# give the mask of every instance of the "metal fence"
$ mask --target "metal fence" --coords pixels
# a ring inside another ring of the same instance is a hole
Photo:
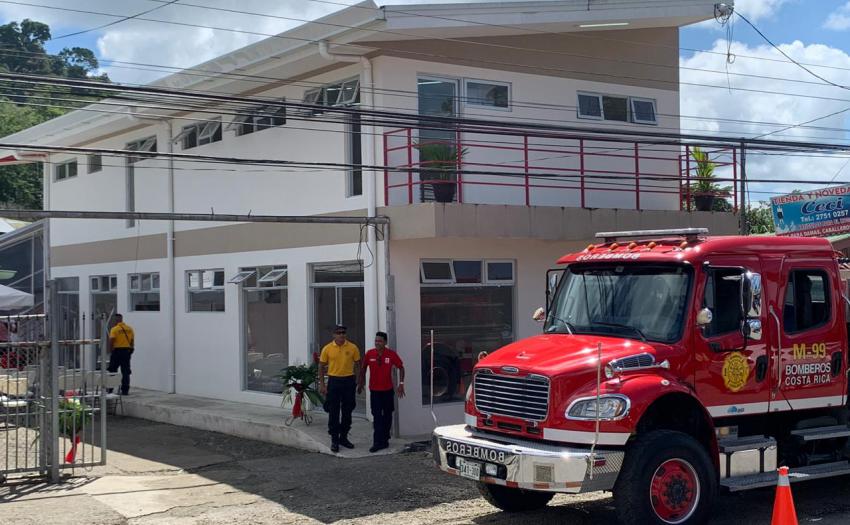
[[[0,482],[17,475],[47,475],[51,481],[58,481],[61,471],[104,465],[106,461],[106,434],[107,414],[119,399],[120,375],[106,371],[106,349],[99,339],[82,339],[78,336],[87,332],[77,315],[62,309],[53,283],[47,283],[51,293],[48,314],[29,314],[0,317],[0,335],[5,334],[0,343]]]

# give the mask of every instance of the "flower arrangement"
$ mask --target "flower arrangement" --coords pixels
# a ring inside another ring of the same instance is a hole
[[[320,406],[324,404],[324,398],[315,387],[318,374],[318,363],[293,365],[283,369],[278,377],[283,385],[283,394],[282,405],[292,404],[292,413],[286,420],[287,425],[291,424],[296,418],[301,419],[308,425],[312,422],[312,418],[308,413],[305,406],[305,400],[309,400],[312,404]],[[293,400],[293,390],[295,395]]]
[[[77,448],[81,441],[81,435],[84,429],[87,425],[91,425],[93,417],[92,410],[78,399],[71,397],[67,397],[59,400],[59,411],[58,416],[60,433],[73,441],[72,445],[65,458],[65,463],[71,463],[75,460]]]

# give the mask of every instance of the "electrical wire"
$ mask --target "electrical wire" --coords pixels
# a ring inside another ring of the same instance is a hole
[[[163,4],[158,6],[138,13],[133,15],[123,17],[123,18],[98,26],[88,29],[65,34],[55,37],[51,37],[51,41],[57,40],[80,35],[113,26],[129,20],[131,20],[158,10],[173,4],[181,0],[168,0],[163,2]]]

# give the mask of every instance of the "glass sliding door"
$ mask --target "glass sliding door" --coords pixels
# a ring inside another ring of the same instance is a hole
[[[449,202],[457,200],[457,174],[451,168],[452,160],[457,154],[457,132],[449,125],[442,125],[433,121],[423,121],[423,127],[418,130],[418,147],[419,163],[423,170],[419,174],[420,181],[447,181],[443,183],[425,182],[420,185],[420,199],[424,202],[428,201]],[[418,77],[418,110],[420,115],[438,117],[453,118],[458,116],[458,100],[459,80],[433,77]]]
[[[288,338],[288,274],[286,266],[265,266],[262,267],[241,268],[239,273],[230,279],[231,283],[239,284],[242,290],[244,353],[244,378],[243,386],[246,390],[278,394],[282,393],[282,383],[278,376],[289,363]]]
[[[333,339],[332,331],[335,325],[341,324],[347,326],[347,338],[358,346],[362,359],[367,341],[365,331],[365,319],[362,264],[357,262],[315,264],[313,268],[313,347],[315,352],[320,352],[322,347]],[[355,414],[366,415],[366,398],[365,394],[358,395]]]

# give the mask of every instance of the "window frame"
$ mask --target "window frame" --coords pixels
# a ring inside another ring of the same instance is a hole
[[[79,174],[79,167],[77,159],[75,158],[67,160],[54,164],[54,182],[59,182],[73,178],[76,178]],[[73,166],[73,175],[69,175],[70,167]],[[60,178],[60,171],[64,174]]]
[[[483,284],[494,286],[516,286],[516,261],[509,259],[483,259],[483,266],[484,270],[483,279]],[[510,264],[511,268],[511,274],[512,276],[510,280],[491,280],[489,273],[489,263],[504,264]]]
[[[420,262],[420,285],[452,285],[456,283],[456,279],[454,269],[453,260],[449,259],[422,259]],[[426,277],[424,265],[427,263],[442,263],[448,265],[451,277],[450,279],[430,279]]]
[[[287,125],[287,113],[286,98],[283,97],[271,103],[261,104],[239,112],[222,132],[234,130],[236,138],[269,129]],[[260,121],[268,120],[267,124]]]
[[[474,78],[463,78],[462,81],[463,96],[462,94],[463,105],[466,106],[495,111],[512,112],[512,83],[508,82]],[[504,107],[475,102],[470,98],[468,86],[470,83],[481,84],[486,84],[503,87],[507,87],[507,105]]]
[[[656,99],[641,97],[629,97],[629,108],[631,120],[633,123],[645,125],[658,125],[657,103]],[[636,118],[637,113],[634,107],[634,102],[647,102],[652,105],[653,119],[650,121]]]
[[[87,174],[97,173],[103,170],[103,159],[101,154],[88,154],[87,157]],[[93,162],[94,159],[97,159],[97,161]]]
[[[161,311],[161,292],[159,284],[159,272],[135,272],[127,274],[128,298],[128,310],[135,312],[157,312]],[[156,294],[158,302],[156,310],[139,310],[135,308],[135,304],[133,298],[135,294],[147,295],[148,294]],[[145,275],[150,279],[150,289],[145,290],[142,285]],[[133,283],[133,278],[137,278],[139,284],[138,288],[134,288]],[[153,286],[156,280],[157,285]]]
[[[833,306],[832,302],[830,273],[823,269],[815,268],[798,268],[791,268],[787,275],[782,305],[783,309],[782,328],[784,333],[789,336],[793,336],[829,326],[833,320]],[[801,329],[789,330],[785,322],[784,315],[785,301],[790,285],[794,291],[795,302],[794,305],[796,309],[796,291],[795,286],[796,280],[792,278],[799,273],[814,275],[818,275],[824,278],[824,302],[826,309],[826,315],[823,321],[817,324],[807,327]]]
[[[628,123],[643,125],[658,125],[657,99],[645,97],[638,97],[626,95],[619,95],[607,93],[583,91],[579,90],[577,93],[577,99],[576,114],[578,119]],[[605,117],[604,101],[605,97],[611,98],[622,99],[626,100],[626,120],[609,119]],[[580,96],[597,98],[600,110],[600,116],[595,115],[582,114],[581,109]],[[650,121],[636,118],[636,113],[634,107],[634,102],[648,102],[652,104],[653,110],[654,120]]]
[[[713,266],[708,270],[702,292],[702,297],[700,302],[701,308],[708,308],[705,302],[709,279],[712,281],[714,287],[712,292],[715,303],[711,309],[715,316],[718,309],[717,303],[716,282],[718,272],[733,272],[737,274],[742,281],[743,279],[743,273],[747,271],[745,268],[736,266]],[[703,334],[706,340],[711,340],[733,334],[737,334],[743,336],[741,330],[741,323],[729,330],[721,332],[707,334]],[[738,297],[734,297],[736,306],[741,307],[738,303]],[[743,323],[744,317],[739,317],[738,321]]]
[[[433,287],[441,287],[445,286],[464,287],[499,286],[516,286],[516,261],[509,259],[494,259],[459,258],[455,259],[420,259],[420,286]],[[458,283],[454,267],[454,262],[480,262],[482,268],[481,281],[473,283]],[[451,275],[451,280],[445,279],[426,279],[424,267],[424,263],[444,263],[448,264]],[[488,269],[487,265],[490,263],[511,263],[512,278],[510,281],[504,280],[489,280]]]
[[[186,302],[186,309],[187,313],[226,313],[226,303],[225,272],[224,268],[219,267],[217,268],[210,268],[186,270],[184,274],[185,280]],[[192,309],[192,294],[199,293],[207,293],[209,292],[217,292],[221,293],[222,299],[221,303],[223,307],[221,310],[196,310]],[[212,284],[208,287],[203,287],[203,277],[205,272],[213,272]],[[199,286],[195,287],[191,286],[191,274],[198,274],[198,280]],[[222,285],[215,285],[215,275],[220,272],[222,275]]]

